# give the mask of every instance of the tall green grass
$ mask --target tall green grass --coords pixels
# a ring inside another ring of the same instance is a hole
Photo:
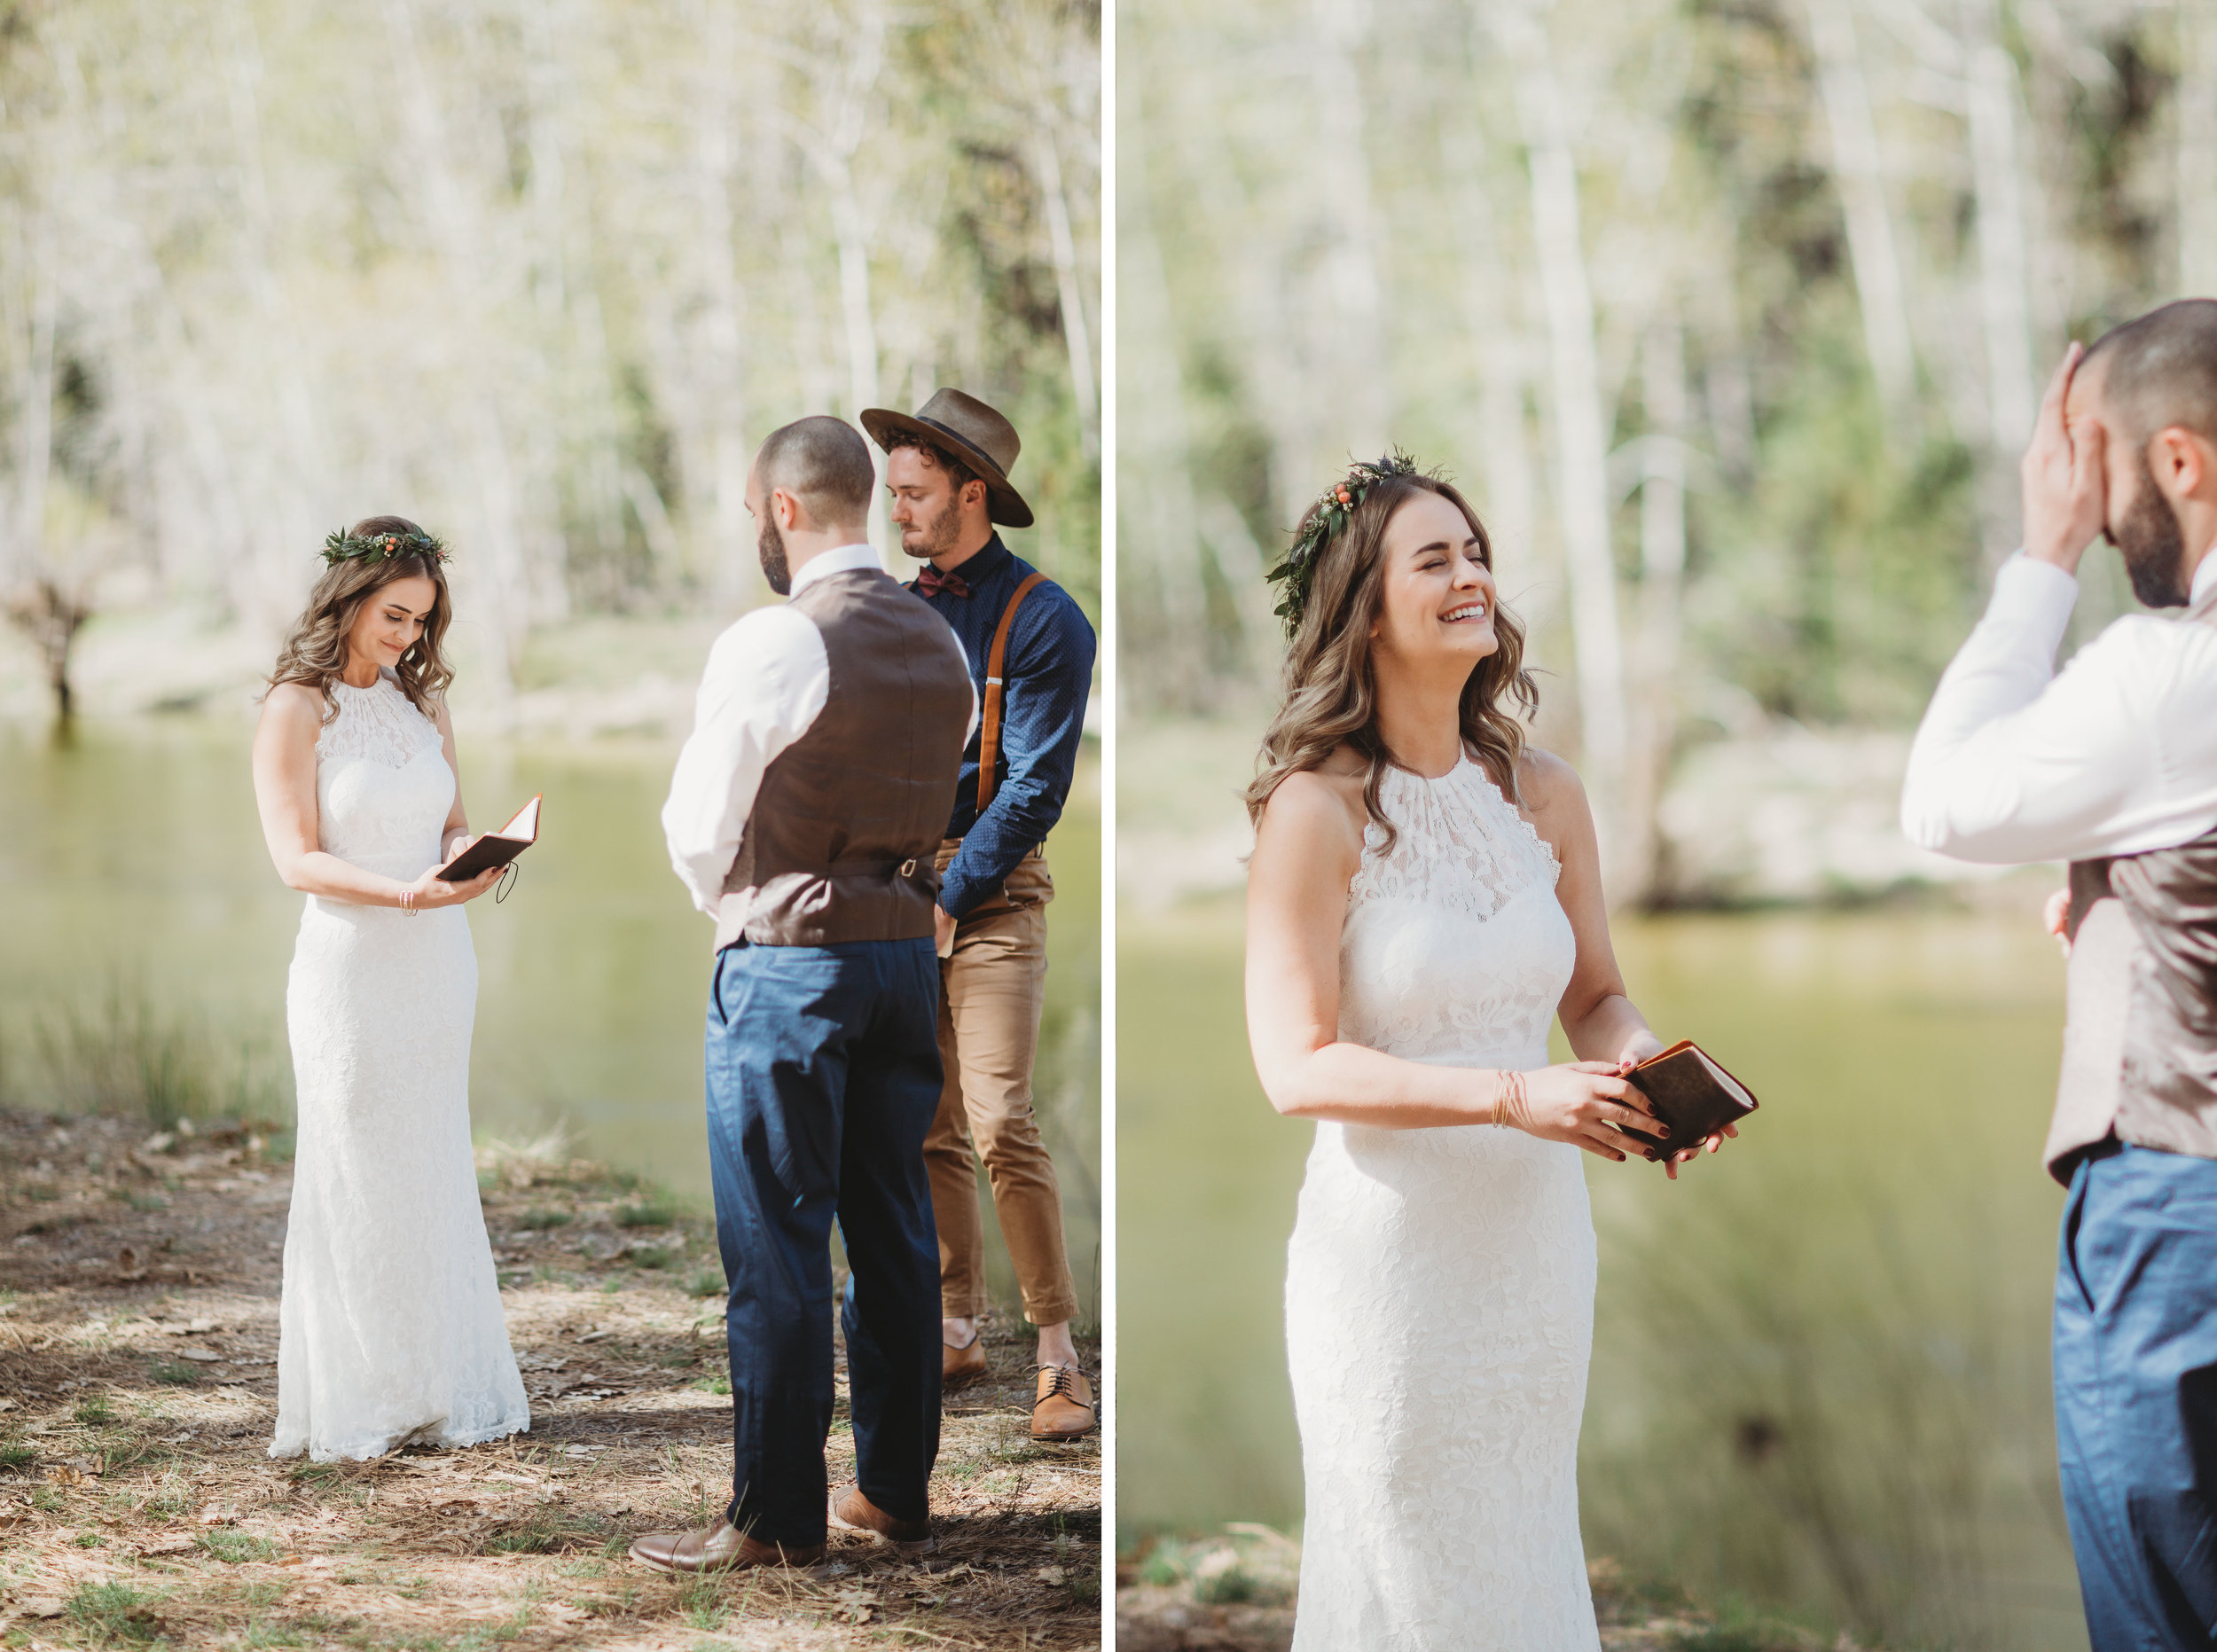
[[[117,977],[92,993],[51,998],[26,1006],[0,1030],[0,1100],[10,1105],[59,1113],[96,1112],[141,1116],[159,1131],[175,1128],[181,1121],[225,1117],[283,1124],[293,1117],[292,1077],[288,1053],[269,1034],[218,1025],[206,1011],[160,1004],[138,983]]]
[[[1605,1272],[1597,1317],[1600,1337],[1581,1464],[1581,1508],[1589,1552],[1615,1555],[1634,1574],[1666,1576],[1704,1599],[1791,1602],[1809,1619],[1891,1648],[1997,1652],[2083,1645],[2056,1475],[2041,1303],[2032,1292],[1993,1288],[1993,1272],[1962,1266],[1966,1256],[2026,1266],[2017,1234],[2005,1241],[1970,1199],[1944,1221],[1871,1189],[1799,1164],[1757,1193],[1720,1189],[1615,1233],[1614,1254],[1641,1260]],[[2038,1576],[2025,1575],[2033,1555],[2049,1557]]]

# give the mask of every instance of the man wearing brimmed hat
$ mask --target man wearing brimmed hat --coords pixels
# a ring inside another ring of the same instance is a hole
[[[860,422],[888,455],[886,479],[905,552],[927,562],[913,586],[961,638],[983,712],[963,757],[953,813],[939,851],[938,936],[943,979],[939,1033],[945,1080],[927,1147],[941,1260],[944,1384],[956,1387],[983,1376],[987,1362],[976,1323],[986,1304],[975,1162],[982,1155],[1028,1319],[1038,1327],[1038,1371],[1031,1432],[1038,1439],[1075,1439],[1095,1427],[1096,1407],[1069,1330],[1077,1303],[1065,1250],[1058,1181],[1032,1113],[1032,1075],[1044,1002],[1046,904],[1054,888],[1040,845],[1062,812],[1075,768],[1095,648],[1094,632],[1074,599],[1007,550],[993,527],[1029,528],[1034,513],[1008,479],[1022,444],[1013,426],[992,407],[958,390],[940,388],[913,417],[878,408],[863,411]]]

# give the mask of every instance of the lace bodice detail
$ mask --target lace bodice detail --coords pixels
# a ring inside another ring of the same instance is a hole
[[[441,832],[453,801],[454,781],[437,725],[416,708],[388,677],[364,689],[334,682],[330,690],[338,712],[323,728],[317,743],[319,847],[344,860],[380,874],[411,879],[437,862]]]
[[[1475,762],[1467,757],[1447,774],[1430,780],[1398,769],[1389,770],[1381,787],[1381,804],[1398,833],[1389,850],[1383,828],[1370,824],[1343,929],[1340,1037],[1406,1059],[1482,1066],[1544,1064],[1547,1029],[1575,960],[1575,940],[1553,892],[1560,870],[1551,849]]]

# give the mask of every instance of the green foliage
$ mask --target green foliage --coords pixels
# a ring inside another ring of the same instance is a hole
[[[291,1116],[291,1063],[269,1040],[218,1035],[203,1014],[159,1005],[141,984],[116,975],[96,995],[53,999],[29,1008],[29,1055],[8,1065],[6,1100],[14,1104],[59,1112],[96,1111],[137,1115],[158,1130],[175,1130],[181,1123],[223,1116],[245,1120],[282,1119]]]
[[[199,1375],[194,1366],[189,1363],[157,1357],[148,1363],[148,1374],[152,1381],[162,1384],[186,1387],[198,1385]]]
[[[160,1625],[151,1609],[161,1601],[159,1593],[141,1593],[122,1582],[85,1583],[65,1603],[69,1620],[97,1638],[97,1644],[153,1641],[160,1632]]]
[[[641,1269],[658,1270],[668,1268],[679,1254],[667,1248],[634,1246],[627,1254],[629,1262]]]
[[[574,1219],[571,1212],[555,1209],[535,1209],[524,1213],[518,1220],[517,1225],[521,1228],[531,1231],[544,1231],[568,1225]]]
[[[32,1447],[18,1443],[0,1444],[0,1468],[13,1470],[27,1467],[37,1460],[37,1452]]]
[[[115,1414],[105,1396],[93,1396],[82,1400],[74,1407],[73,1413],[74,1420],[81,1424],[99,1425],[114,1421]]]
[[[216,1528],[197,1534],[195,1540],[197,1546],[213,1558],[229,1565],[274,1560],[280,1552],[278,1545],[269,1539],[242,1531]]]
[[[614,1213],[614,1220],[619,1227],[669,1226],[677,1222],[678,1212],[674,1201],[665,1194],[655,1194],[637,1202],[619,1206]]]
[[[727,1294],[728,1285],[720,1270],[705,1268],[695,1272],[685,1282],[685,1288],[688,1296],[702,1299],[722,1296]]]

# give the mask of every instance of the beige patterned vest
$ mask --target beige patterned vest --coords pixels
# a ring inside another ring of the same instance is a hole
[[[2072,863],[2066,1030],[2058,1096],[2043,1156],[2050,1173],[2066,1184],[2081,1151],[2113,1135],[2126,1143],[2217,1160],[2217,830],[2185,844],[2140,855]],[[2183,622],[2217,626],[2217,592],[2190,608]]]
[[[858,568],[807,583],[789,605],[816,624],[826,650],[830,678],[826,704],[809,729],[767,766],[720,902],[715,943],[718,951],[741,939],[764,945],[827,945],[858,940],[902,940],[931,937],[938,879],[934,857],[950,815],[973,708],[973,687],[965,660],[946,623],[924,602],[880,570]]]

